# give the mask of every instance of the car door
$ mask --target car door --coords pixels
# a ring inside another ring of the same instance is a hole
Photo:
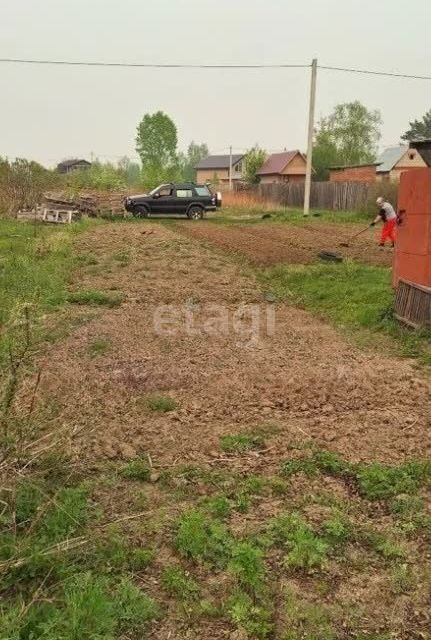
[[[153,201],[151,207],[151,213],[161,214],[172,213],[173,203],[174,198],[173,197],[174,190],[172,185],[163,185],[156,193],[153,197]]]
[[[179,187],[175,189],[174,206],[174,213],[178,215],[183,215],[187,213],[188,209],[194,198],[194,193],[192,187]]]

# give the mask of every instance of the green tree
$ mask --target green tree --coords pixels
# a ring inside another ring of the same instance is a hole
[[[142,161],[142,174],[144,185],[150,187],[167,180],[167,176],[176,176],[178,173],[178,160],[176,151],[177,147],[177,129],[175,124],[170,117],[161,111],[151,114],[145,114],[137,128],[136,149]]]
[[[423,116],[422,120],[415,120],[409,123],[410,124],[410,128],[402,137],[403,140],[410,141],[417,139],[431,139],[431,109]]]
[[[128,185],[137,185],[139,182],[141,169],[139,164],[131,160],[127,156],[123,156],[118,162],[118,168],[124,177],[125,180]]]
[[[325,179],[328,174],[327,170],[329,166],[336,164],[345,165],[373,162],[377,154],[377,143],[381,136],[380,129],[382,118],[379,110],[369,110],[358,101],[337,105],[332,113],[327,117],[320,120],[315,136],[315,145],[313,155],[313,165],[318,179]]]
[[[179,162],[182,179],[187,182],[191,182],[195,180],[196,172],[195,167],[201,159],[206,158],[209,154],[208,146],[204,143],[198,144],[192,141],[189,146],[186,154],[179,154]]]
[[[265,150],[260,148],[257,144],[247,152],[245,159],[245,171],[244,178],[247,183],[252,184],[257,184],[260,182],[260,178],[257,174],[266,160],[267,154]]]

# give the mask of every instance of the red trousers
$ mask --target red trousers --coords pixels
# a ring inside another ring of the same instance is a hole
[[[396,231],[396,220],[395,218],[385,222],[383,226],[381,236],[380,243],[383,244],[388,240],[391,240],[392,243],[395,243]]]

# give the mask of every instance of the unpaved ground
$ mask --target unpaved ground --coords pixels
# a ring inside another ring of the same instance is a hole
[[[178,555],[174,540],[177,518],[205,498],[223,490],[233,505],[252,473],[267,477],[279,474],[281,461],[299,454],[292,446],[310,440],[351,460],[395,462],[431,454],[430,419],[431,415],[430,384],[406,362],[364,353],[354,348],[330,328],[301,311],[284,305],[266,305],[253,275],[225,255],[158,224],[105,224],[76,239],[76,251],[92,257],[76,276],[73,287],[124,293],[125,299],[120,308],[100,310],[97,317],[48,349],[43,361],[43,374],[38,393],[52,408],[54,424],[75,434],[71,442],[73,459],[88,472],[111,467],[104,461],[119,462],[148,455],[156,474],[172,473],[170,481],[130,482],[115,474],[97,485],[93,498],[109,522],[144,509],[144,517],[123,523],[122,535],[127,544],[157,548],[153,564],[132,578],[163,607],[163,617],[151,627],[148,637],[156,640],[247,639],[226,613],[194,619],[192,613],[164,590],[160,580],[165,566],[180,563],[200,584],[205,598],[225,603],[234,588],[230,571],[218,571]],[[285,591],[293,592],[309,606],[331,606],[338,640],[359,638],[358,632],[390,631],[393,639],[429,638],[427,547],[420,537],[408,543],[408,561],[413,568],[411,593],[403,590],[394,598],[392,569],[371,550],[352,541],[341,561],[331,558],[323,571],[296,572],[285,569],[283,554],[270,550],[266,557],[270,590],[268,597],[274,604],[274,639],[283,640],[294,616],[298,639],[311,613],[287,616]],[[323,475],[312,479],[300,474],[290,479],[280,493],[268,489],[251,497],[248,511],[233,509],[228,526],[238,539],[263,532],[273,516],[299,510],[317,527],[344,504],[355,529],[366,525],[385,532],[393,524],[384,508],[361,499],[347,481]],[[219,435],[248,431],[263,426],[267,433],[265,449],[240,455],[225,454],[220,448]],[[172,397],[178,402],[178,410],[164,414],[150,413],[144,402],[150,392]],[[262,320],[257,340],[250,335],[246,304],[254,305]],[[171,323],[156,329],[153,318],[162,312],[169,312]],[[269,336],[266,331],[267,314],[275,313],[275,329]],[[180,471],[178,465],[198,465],[198,471]],[[216,473],[233,474],[219,486]],[[333,638],[321,631],[306,637]],[[98,353],[95,344],[109,345]]]
[[[80,251],[95,254],[100,264],[84,268],[75,286],[124,292],[125,300],[121,307],[105,311],[61,342],[52,346],[46,356],[41,391],[59,407],[58,422],[83,431],[73,444],[79,456],[111,459],[149,453],[156,465],[207,461],[216,455],[220,435],[250,429],[263,422],[276,421],[283,425],[281,433],[274,438],[270,452],[253,460],[257,467],[271,468],[287,455],[289,443],[309,438],[354,460],[392,461],[431,454],[431,407],[430,384],[406,362],[363,353],[349,345],[336,332],[300,310],[282,304],[266,306],[254,278],[226,258],[159,225],[106,224],[77,239]],[[178,404],[178,410],[160,415],[148,414],[143,401],[150,392],[174,397]],[[174,305],[174,335],[169,335],[166,324],[158,334],[153,324],[160,305]],[[250,341],[248,311],[237,311],[242,303],[256,305],[262,316],[259,339]],[[209,335],[209,321],[227,314],[230,327]],[[112,345],[106,353],[90,356],[92,344],[101,338]],[[266,312],[276,314],[274,335],[265,335]],[[121,251],[128,256],[121,264]]]
[[[377,246],[377,231],[370,230],[350,242],[351,237],[361,229],[361,225],[347,225],[324,223],[293,225],[270,223],[262,224],[221,226],[206,222],[195,225],[191,225],[186,222],[180,222],[176,227],[187,236],[210,242],[224,249],[241,253],[258,265],[271,265],[283,262],[295,264],[305,264],[315,262],[320,251],[332,251],[346,258],[350,258],[364,263],[379,266],[391,266],[393,251],[389,246],[383,249]],[[341,247],[340,243],[350,243],[349,247]]]

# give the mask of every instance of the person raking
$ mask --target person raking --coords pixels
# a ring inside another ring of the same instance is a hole
[[[383,197],[379,197],[376,202],[379,209],[379,213],[370,225],[371,226],[375,226],[381,219],[383,222],[383,226],[381,234],[379,246],[384,247],[387,240],[391,241],[393,248],[395,245],[396,231],[397,215],[393,207],[389,202],[385,201]]]

